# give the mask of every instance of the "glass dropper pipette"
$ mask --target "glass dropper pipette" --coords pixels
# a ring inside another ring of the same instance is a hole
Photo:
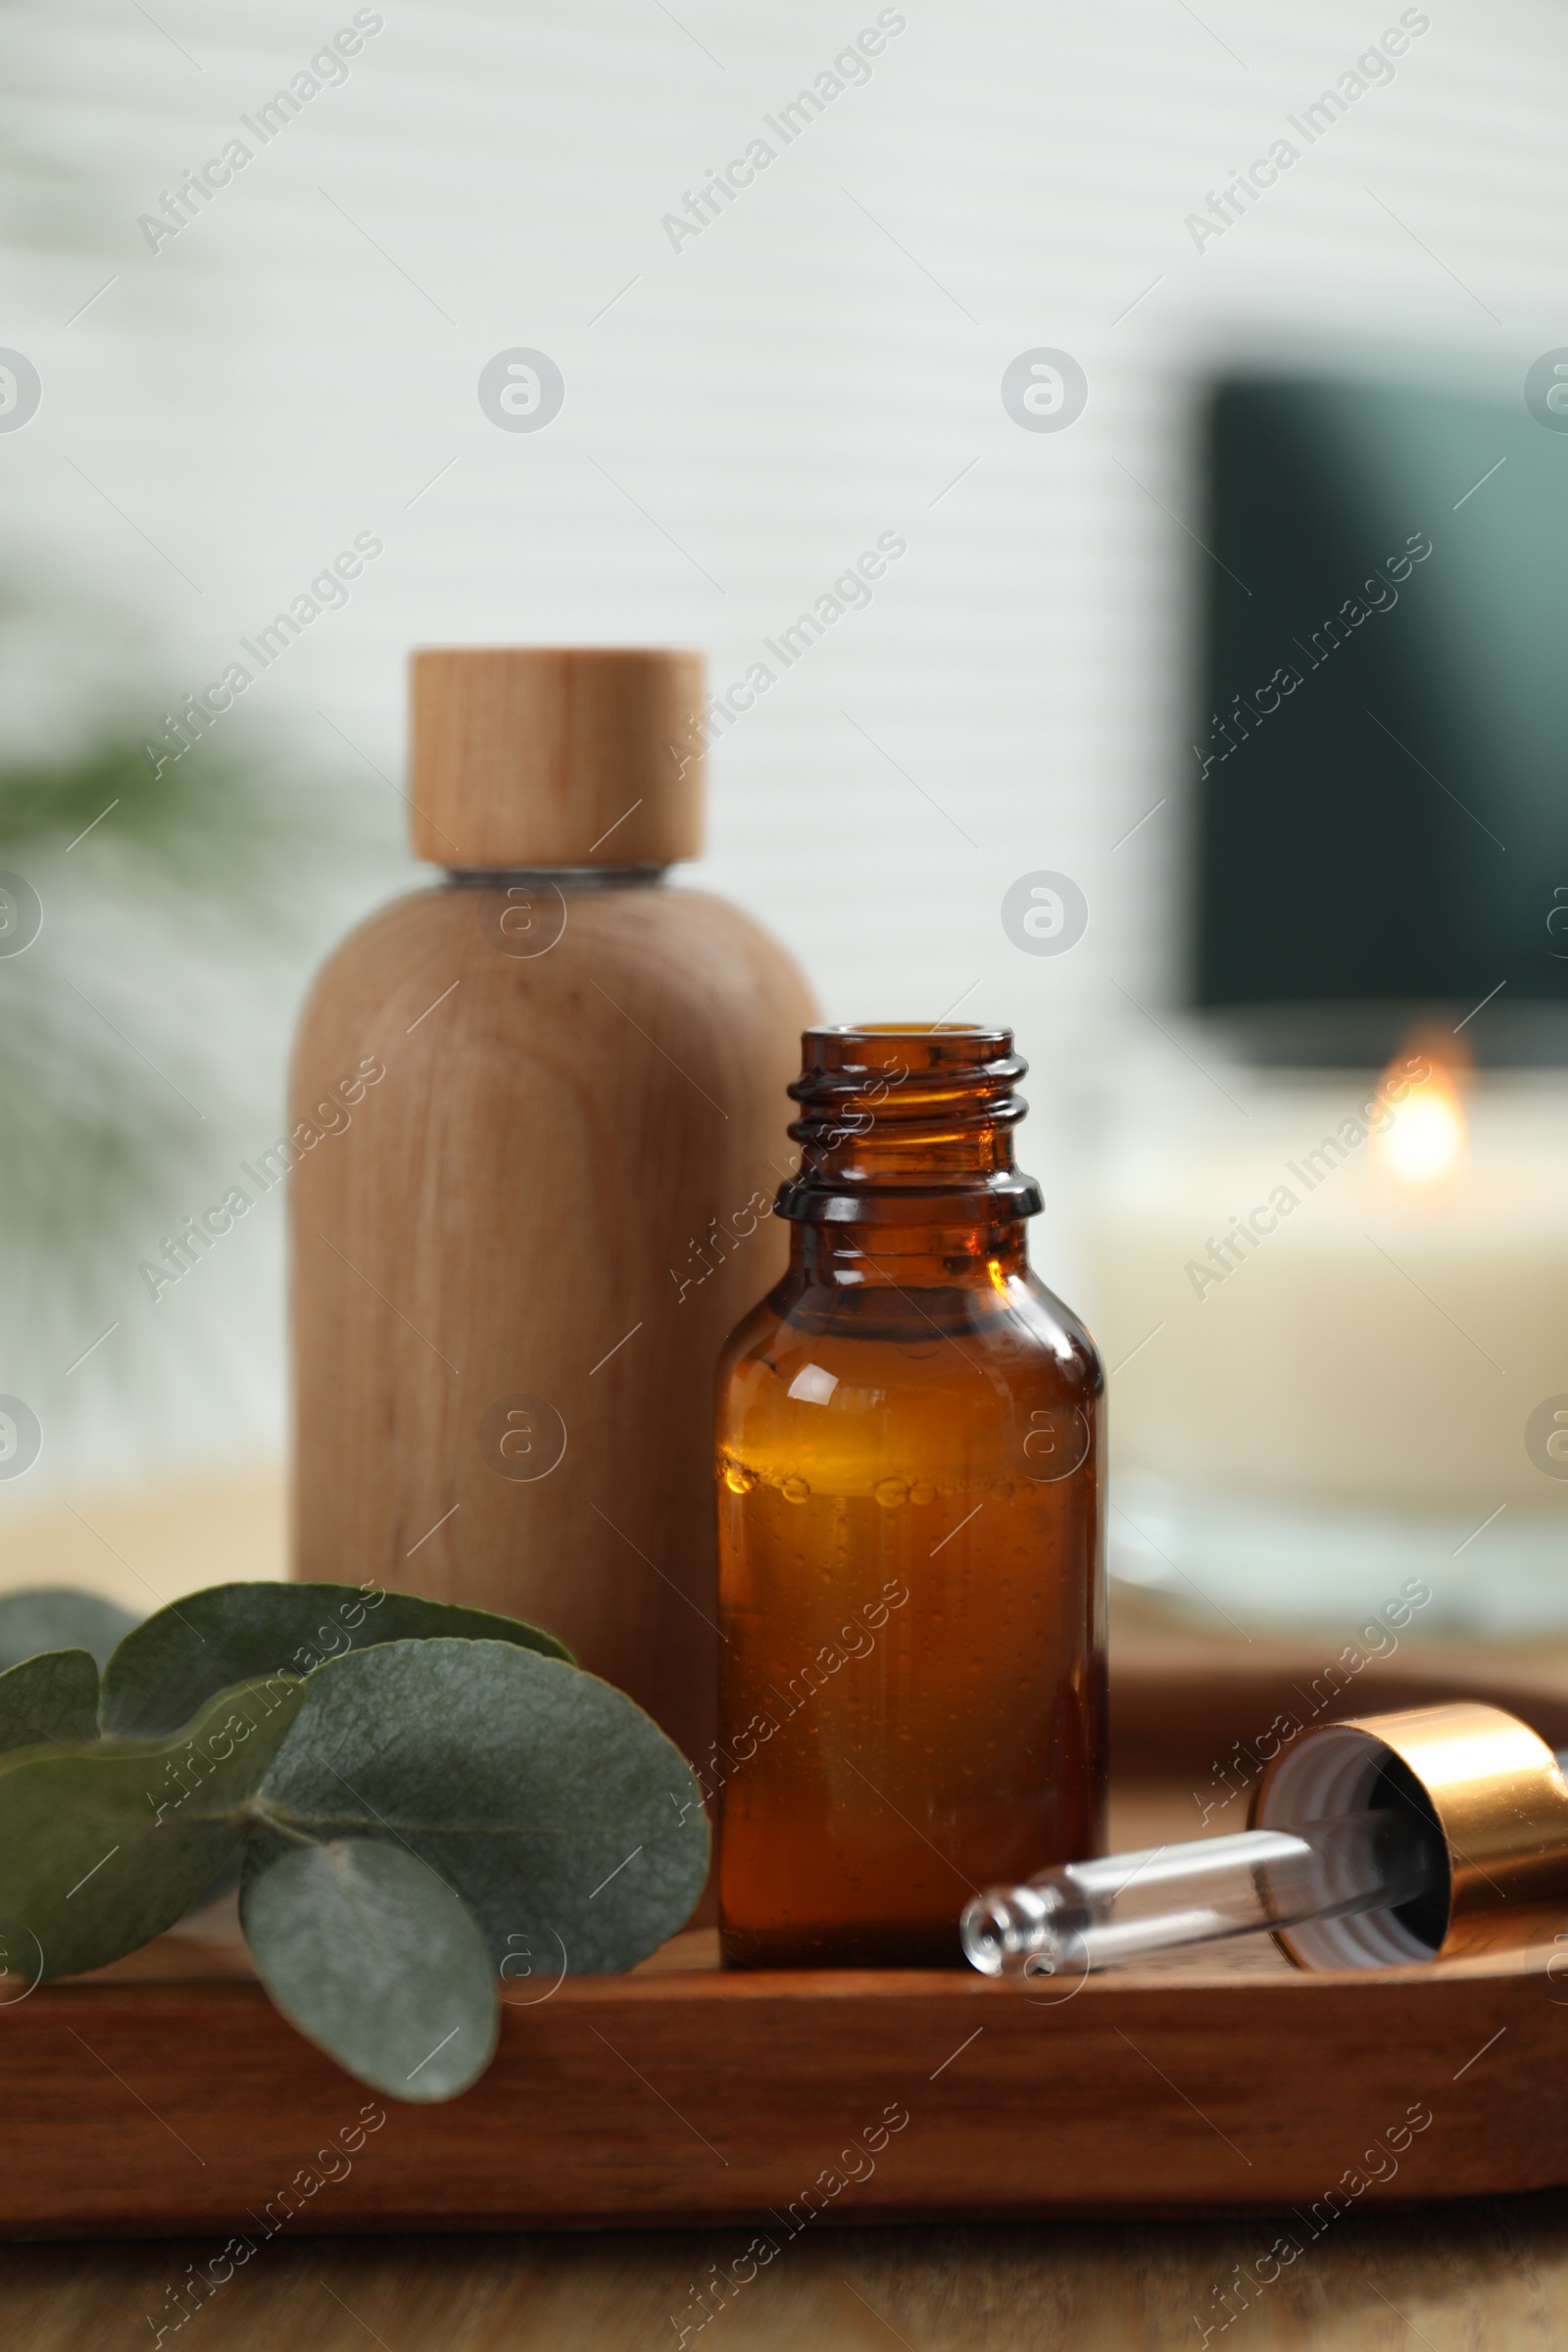
[[[1201,1839],[1065,1865],[1015,1887],[995,1889],[971,1900],[961,1919],[965,1957],[988,1975],[1045,1975],[1101,1970],[1182,1946],[1406,1904],[1442,1889],[1447,1873],[1443,1841],[1433,1823],[1404,1809],[1381,1808],[1336,1819]]]
[[[1542,1871],[1563,1880],[1568,1847],[1568,1749],[1555,1756],[1527,1727],[1492,1708],[1466,1703],[1323,1728],[1302,1739],[1289,1774],[1271,1775],[1281,1799],[1294,1795],[1309,1818],[1270,1817],[1268,1779],[1250,1831],[1066,1864],[1018,1886],[990,1889],[968,1903],[959,1923],[965,1956],[979,1972],[997,1977],[1083,1975],[1187,1946],[1262,1932],[1304,1931],[1286,1939],[1292,1956],[1312,1966],[1377,1966],[1428,1959],[1446,1946],[1458,1871],[1467,1883],[1476,1878],[1465,1838],[1452,1838],[1452,1822],[1497,1823],[1503,1834],[1490,1871],[1522,1870],[1513,1911],[1520,1932],[1530,1897],[1546,1892]],[[1483,1869],[1466,1899],[1479,1908],[1497,1880]]]

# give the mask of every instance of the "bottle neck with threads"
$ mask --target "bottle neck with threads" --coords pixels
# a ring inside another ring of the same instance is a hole
[[[801,1168],[779,1191],[777,1210],[792,1223],[792,1273],[799,1279],[835,1288],[1003,1288],[1027,1273],[1026,1219],[1044,1206],[1038,1185],[1014,1166],[1011,1132],[1028,1108],[1014,1087],[1027,1068],[1005,1027],[873,1024],[861,1027],[824,1026],[804,1032],[802,1076],[788,1090],[802,1109],[790,1132],[801,1148]]]

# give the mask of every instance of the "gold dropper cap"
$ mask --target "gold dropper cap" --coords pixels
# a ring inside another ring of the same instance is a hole
[[[1500,1708],[1464,1700],[1324,1724],[1304,1734],[1269,1763],[1251,1800],[1250,1827],[1271,1829],[1362,1811],[1375,1802],[1402,1801],[1424,1808],[1443,1836],[1447,1861],[1446,1894],[1424,1916],[1420,1904],[1301,1923],[1274,1935],[1295,1963],[1312,1969],[1368,1967],[1502,1953],[1549,1940],[1568,1917],[1568,1785],[1551,1749],[1533,1730]]]

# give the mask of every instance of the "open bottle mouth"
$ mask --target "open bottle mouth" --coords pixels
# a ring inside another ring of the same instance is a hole
[[[1014,1087],[1028,1069],[1007,1028],[964,1023],[822,1025],[803,1032],[803,1073],[787,1090],[803,1110],[788,1132],[802,1147],[801,1170],[781,1188],[777,1206],[783,1216],[803,1222],[900,1221],[933,1212],[945,1219],[1036,1213],[1044,1205],[1038,1186],[1014,1166],[1010,1133],[1029,1107]]]

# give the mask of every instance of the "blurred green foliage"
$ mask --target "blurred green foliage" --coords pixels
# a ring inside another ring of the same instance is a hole
[[[346,795],[269,744],[204,742],[157,772],[140,736],[104,734],[59,764],[0,762],[0,871],[22,875],[43,903],[42,930],[21,953],[0,956],[0,1221],[8,1259],[36,1252],[31,1279],[72,1300],[92,1290],[105,1260],[131,1269],[159,1229],[182,1212],[192,1159],[214,1152],[242,1108],[258,1123],[276,1078],[256,1066],[266,1038],[272,1052],[309,948],[321,928],[323,892],[316,877],[351,847],[362,863],[367,838]]]
[[[89,1296],[117,1314],[138,1261],[195,1201],[203,1171],[277,1131],[280,1057],[294,1000],[313,955],[389,870],[390,826],[378,791],[345,775],[342,750],[312,760],[259,714],[240,710],[177,759],[149,756],[187,658],[130,593],[100,584],[67,543],[28,544],[12,514],[0,569],[0,871],[21,876],[44,908],[36,938],[0,938],[0,1274],[10,1313],[0,1316],[0,1374],[45,1335],[74,1332]],[[80,256],[84,296],[118,256],[124,223],[81,144],[61,154],[58,27],[38,0],[0,1],[0,248],[24,280],[36,254]],[[167,316],[132,314],[127,335],[168,331]],[[168,277],[158,292],[177,306],[179,280]],[[45,1357],[67,1360],[52,1337]]]

